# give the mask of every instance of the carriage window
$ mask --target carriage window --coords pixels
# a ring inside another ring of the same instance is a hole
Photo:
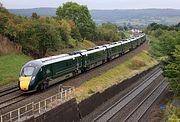
[[[24,68],[23,69],[21,75],[24,76],[32,76],[34,69],[34,67],[26,67]]]

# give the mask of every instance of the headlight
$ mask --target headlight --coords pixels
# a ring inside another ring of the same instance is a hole
[[[34,80],[35,79],[35,75],[34,78],[33,76],[31,80]]]

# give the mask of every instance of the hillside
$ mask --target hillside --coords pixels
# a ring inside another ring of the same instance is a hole
[[[106,22],[111,22],[116,23],[120,25],[141,25],[143,26],[153,22],[155,22],[163,24],[175,24],[179,22],[180,18],[180,10],[176,9],[122,9],[124,10],[118,9],[120,10],[92,10],[90,11],[93,18],[96,23],[99,24]],[[44,16],[55,16],[56,14],[56,8],[35,8],[33,9],[10,9],[9,11],[18,15],[27,16],[31,16],[32,13],[35,12],[39,15]]]
[[[130,23],[134,25],[136,24],[147,25],[150,23],[155,22],[163,24],[174,24],[178,22],[180,17],[180,10],[170,9],[131,9],[127,10],[92,10],[91,13],[93,17],[93,18],[96,22],[100,23],[108,21],[119,24],[126,24]]]
[[[24,16],[31,16],[33,12],[35,12],[39,15],[44,16],[55,16],[56,14],[56,8],[36,8],[32,9],[9,9],[9,12],[11,12],[17,15]]]

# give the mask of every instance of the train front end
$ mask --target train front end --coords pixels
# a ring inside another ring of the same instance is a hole
[[[36,91],[37,87],[37,77],[39,76],[37,76],[40,69],[39,64],[39,63],[31,61],[32,62],[29,62],[23,66],[23,68],[21,70],[18,83],[19,88],[21,91],[29,93],[32,92]]]

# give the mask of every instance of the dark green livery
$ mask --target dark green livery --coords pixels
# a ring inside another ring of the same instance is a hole
[[[31,81],[28,85],[28,89],[24,92],[30,92],[35,91],[38,89],[45,89],[50,85],[56,82],[58,82],[68,78],[71,77],[102,64],[123,54],[133,49],[134,49],[143,43],[146,39],[146,38],[145,34],[144,34],[139,35],[139,36],[121,41],[108,44],[87,50],[83,50],[74,52],[70,54],[64,54],[56,56],[34,60],[29,62],[25,64],[21,71],[20,77],[31,77]],[[20,90],[24,91],[25,90],[21,89],[21,81],[18,82]]]

